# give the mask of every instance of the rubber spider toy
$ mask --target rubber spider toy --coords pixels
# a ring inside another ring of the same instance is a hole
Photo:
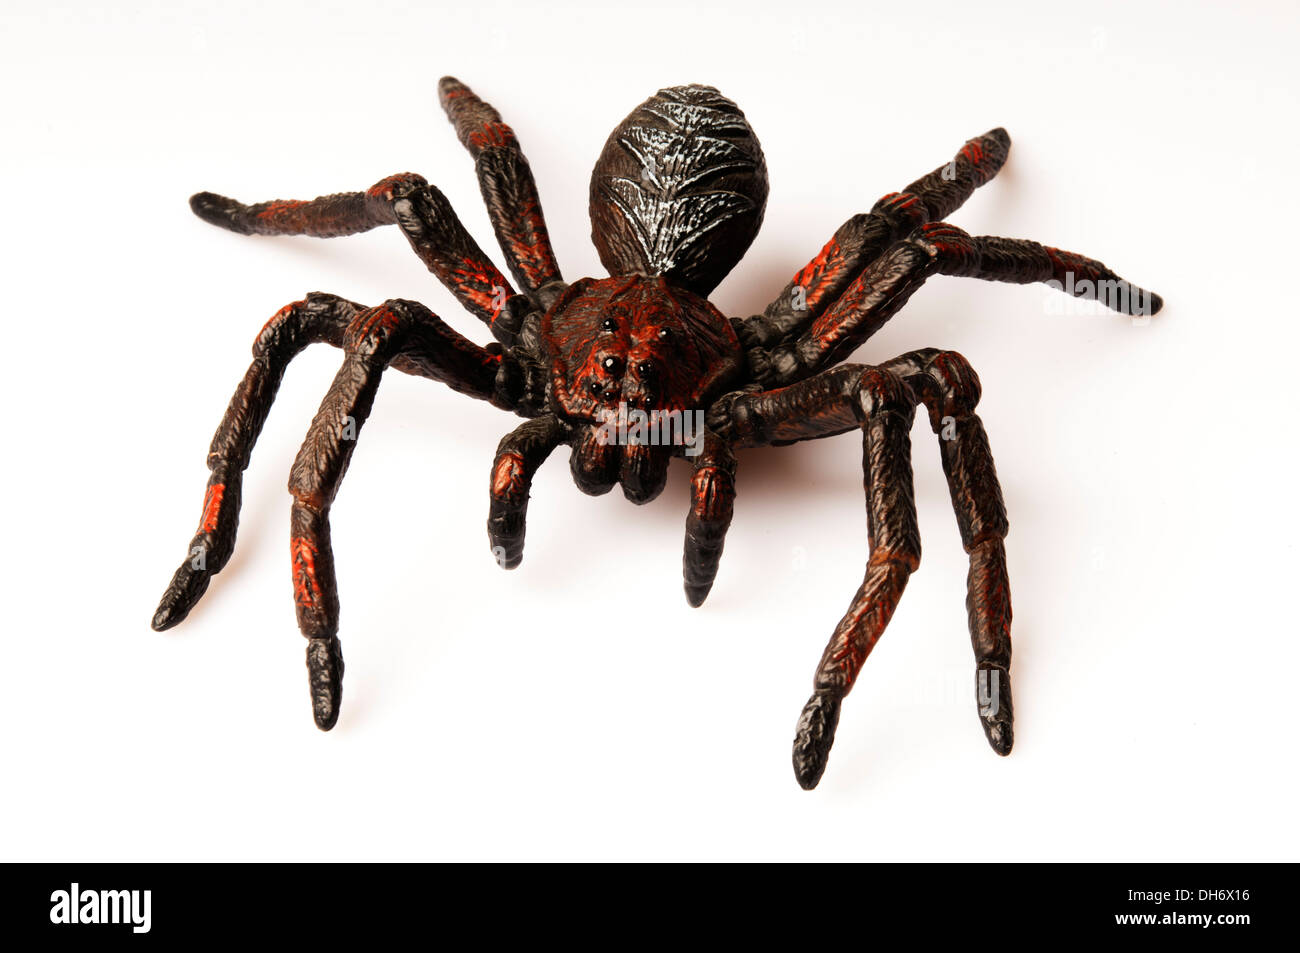
[[[254,342],[252,362],[213,438],[201,524],[152,621],[158,631],[180,623],[232,555],[244,470],[288,362],[309,343],[326,342],[344,350],[343,361],[291,470],[291,559],[297,619],[304,636],[314,721],[326,731],[338,720],[344,666],[338,636],[339,606],[328,515],[385,368],[426,377],[527,419],[500,442],[491,471],[488,536],[502,566],[521,563],[530,482],[552,450],[567,443],[573,479],[586,494],[605,494],[617,484],[634,504],[652,501],[665,486],[670,457],[685,456],[694,467],[683,564],[687,600],[698,607],[714,582],[735,499],[735,450],[862,432],[870,551],[865,577],[821,659],[794,741],[793,764],[800,785],[812,789],[825,768],[843,700],[884,629],[921,555],[910,465],[910,427],[916,406],[924,403],[936,434],[964,547],[969,554],[968,607],[983,730],[998,755],[1012,749],[1010,602],[1003,541],[1008,523],[985,431],[975,411],[981,388],[971,364],[954,351],[918,349],[877,365],[841,364],[935,273],[1018,283],[1049,282],[1127,313],[1155,313],[1160,299],[1125,282],[1099,262],[1029,241],[970,236],[943,221],[1003,166],[1011,140],[1001,128],[969,141],[952,161],[848,220],[759,316],[726,318],[706,298],[744,254],[761,224],[768,188],[761,146],[739,108],[713,88],[693,85],[660,90],[612,132],[593,171],[590,190],[592,238],[611,277],[564,282],[553,254],[533,177],[512,131],[496,111],[453,77],[439,82],[440,102],[475,162],[482,195],[519,294],[466,232],[442,193],[415,174],[394,175],[361,192],[248,206],[205,191],[191,198],[192,210],[205,221],[242,234],[340,236],[396,223],[429,270],[491,331],[497,342],[480,348],[415,301],[391,300],[372,308],[317,292],[275,313]],[[705,421],[697,440],[609,439],[612,418],[672,420],[674,412]]]

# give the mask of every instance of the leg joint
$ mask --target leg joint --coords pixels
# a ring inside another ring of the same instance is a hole
[[[733,512],[735,496],[734,476],[731,469],[717,466],[704,466],[696,470],[691,482],[692,514],[694,518],[707,523],[729,522]]]
[[[939,433],[946,417],[963,418],[973,414],[983,392],[978,375],[967,359],[956,351],[935,351],[923,363],[922,373],[912,380],[927,405],[933,430]]]
[[[895,564],[909,573],[915,572],[919,566],[921,557],[919,538],[904,540],[902,544],[893,547],[877,546],[871,551],[868,560],[868,571],[874,568],[887,568]]]
[[[882,197],[872,208],[871,213],[883,219],[889,224],[893,235],[905,235],[929,221],[929,213],[925,204],[918,195],[908,191],[900,193],[890,193]]]
[[[861,371],[854,381],[850,395],[855,413],[864,426],[869,419],[888,413],[896,414],[909,424],[913,417],[916,400],[910,388],[900,376],[882,368],[870,367]]]
[[[427,186],[427,180],[418,174],[410,173],[400,173],[384,179],[369,188],[366,193],[367,199],[372,202],[378,202],[389,204]]]
[[[390,299],[380,306],[362,311],[356,315],[348,325],[343,336],[344,347],[350,353],[381,360],[385,362],[393,357],[406,339],[412,326],[417,320],[419,304],[401,299]]]
[[[303,299],[285,306],[268,320],[255,339],[252,350],[255,357],[288,360],[310,344],[319,341],[326,341],[337,346],[342,346],[342,333],[347,321],[360,307],[335,295],[312,291]]]
[[[982,256],[976,241],[963,230],[945,222],[932,222],[921,225],[907,242],[921,249],[935,261],[939,272],[946,275],[973,276],[977,274]]]

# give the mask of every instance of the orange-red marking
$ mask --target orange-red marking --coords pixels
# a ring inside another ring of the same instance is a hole
[[[308,204],[306,201],[275,201],[268,204],[266,208],[257,214],[259,219],[270,219],[282,214],[296,210]]]
[[[291,556],[293,567],[294,599],[297,605],[309,608],[317,607],[322,597],[316,577],[315,559],[317,551],[313,541],[303,537],[292,537],[291,542]]]
[[[218,524],[220,507],[225,488],[224,484],[212,484],[205,490],[204,508],[199,533],[214,533]]]
[[[492,496],[500,500],[518,503],[527,498],[527,479],[525,462],[523,456],[516,452],[508,452],[498,457],[493,470],[492,487]]]

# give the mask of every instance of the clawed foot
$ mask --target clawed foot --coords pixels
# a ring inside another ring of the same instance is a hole
[[[826,768],[840,714],[842,698],[831,691],[820,691],[813,694],[805,706],[799,720],[793,747],[792,758],[796,777],[802,789],[811,790],[817,786]],[[976,673],[977,704],[982,727],[991,749],[1000,756],[1009,755],[1013,745],[1013,713],[1009,672],[1004,668],[990,664],[983,664]]]
[[[206,568],[196,565],[197,555],[192,559],[185,561],[176,571],[171,582],[164,593],[152,618],[151,627],[159,632],[172,628],[184,619],[206,591],[210,583],[212,574]]]
[[[193,213],[207,223],[241,234],[251,234],[251,230],[243,220],[242,215],[246,208],[243,204],[233,199],[210,192],[201,192],[192,196],[189,201]]]
[[[317,727],[324,731],[332,729],[337,722],[341,702],[344,667],[340,642],[336,637],[309,639],[306,656],[313,715]]]
[[[832,693],[818,692],[811,697],[805,706],[799,720],[793,747],[792,759],[797,780],[803,789],[810,790],[817,786],[826,767],[840,713],[841,699]]]
[[[1013,712],[1009,672],[999,667],[985,664],[976,673],[977,679],[976,692],[981,725],[991,748],[1000,756],[1009,755],[1013,745]]]
[[[309,638],[306,657],[313,716],[317,727],[326,731],[332,729],[338,720],[341,701],[344,666],[339,639],[334,638]],[[177,571],[153,617],[152,628],[161,632],[178,624],[184,619],[206,590],[212,575],[186,561]]]

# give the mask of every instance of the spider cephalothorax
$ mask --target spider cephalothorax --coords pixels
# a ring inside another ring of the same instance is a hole
[[[542,336],[552,357],[551,395],[555,409],[577,432],[572,459],[577,486],[592,494],[606,492],[618,481],[629,500],[646,503],[662,490],[674,444],[620,443],[601,438],[611,417],[627,409],[655,413],[695,413],[739,378],[742,367],[741,345],[728,320],[706,300],[657,276],[631,275],[597,281],[581,280],[570,286],[542,320]]]
[[[735,498],[735,448],[785,444],[858,430],[862,433],[870,554],[863,583],[831,637],[797,728],[792,760],[800,784],[813,788],[825,768],[843,700],[885,627],[920,556],[910,463],[910,427],[916,406],[924,405],[938,440],[963,545],[970,556],[968,604],[981,724],[994,751],[1006,755],[1012,746],[1010,606],[1004,547],[1007,520],[985,432],[975,409],[981,389],[973,368],[956,352],[923,348],[875,365],[840,363],[897,311],[928,277],[938,273],[1020,283],[1043,281],[1127,313],[1154,314],[1162,302],[1093,260],[1030,241],[971,236],[942,221],[1002,167],[1011,141],[1001,128],[969,141],[950,162],[848,220],[760,315],[728,319],[706,298],[745,253],[761,224],[768,188],[762,149],[739,108],[710,86],[661,89],[611,133],[592,175],[592,238],[611,277],[564,282],[554,257],[534,181],[513,132],[497,112],[454,79],[444,78],[439,95],[460,139],[474,157],[483,197],[518,293],[466,232],[442,193],[415,174],[394,175],[361,192],[248,206],[209,192],[193,196],[191,207],[204,220],[243,234],[345,235],[397,223],[424,264],[497,339],[485,348],[466,339],[417,302],[394,299],[372,308],[317,292],[276,312],[254,343],[254,359],[212,440],[209,481],[199,528],[154,617],[155,629],[171,628],[188,614],[233,552],[243,471],[289,360],[310,343],[329,342],[345,355],[291,471],[291,556],[295,605],[304,637],[314,718],[322,730],[338,719],[343,671],[328,513],[386,367],[429,378],[527,419],[500,441],[491,471],[488,533],[493,555],[508,569],[522,561],[526,512],[533,473],[556,447],[569,444],[572,477],[583,492],[600,495],[618,484],[629,501],[644,503],[661,493],[672,457],[686,457],[693,470],[683,563],[687,599],[701,605],[714,582]]]

